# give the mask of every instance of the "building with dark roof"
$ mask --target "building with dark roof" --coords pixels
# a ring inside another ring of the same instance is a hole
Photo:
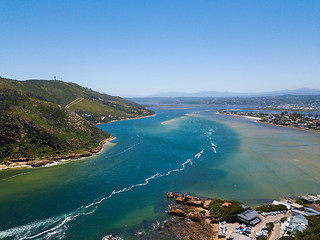
[[[247,210],[237,215],[237,218],[241,221],[247,224],[249,224],[253,226],[260,222],[261,221],[259,217],[257,216],[259,215],[257,211],[253,210]]]

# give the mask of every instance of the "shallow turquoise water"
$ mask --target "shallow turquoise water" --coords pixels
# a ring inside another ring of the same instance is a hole
[[[216,115],[209,107],[197,106],[193,107],[177,108],[172,107],[156,108],[157,116],[143,119],[118,122],[98,126],[117,137],[102,153],[87,159],[67,162],[55,166],[32,169],[13,169],[0,172],[0,238],[11,239],[99,239],[110,233],[134,240],[135,231],[150,229],[151,222],[157,219],[165,219],[168,202],[164,196],[167,191],[187,192],[191,194],[240,200],[249,205],[304,193],[320,193],[320,135],[304,131],[284,128],[261,124],[240,117]]]

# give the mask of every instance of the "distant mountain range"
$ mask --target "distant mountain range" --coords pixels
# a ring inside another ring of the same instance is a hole
[[[320,89],[299,88],[301,89],[289,90],[284,90],[267,92],[251,93],[242,93],[232,92],[206,91],[202,91],[193,93],[177,92],[169,92],[157,94],[155,94],[147,97],[202,97],[255,97],[272,96],[293,95],[320,95]]]

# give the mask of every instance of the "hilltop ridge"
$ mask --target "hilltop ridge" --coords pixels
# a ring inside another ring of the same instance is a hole
[[[0,78],[0,161],[7,166],[26,164],[37,166],[39,161],[48,160],[47,163],[64,158],[74,158],[92,155],[101,149],[106,140],[111,138],[110,134],[96,127],[94,124],[100,122],[106,123],[112,120],[117,120],[147,116],[153,114],[153,111],[148,110],[137,104],[121,98],[99,93],[82,87],[73,83],[67,83],[60,81],[48,81],[40,80],[20,81]]]
[[[87,120],[93,123],[106,123],[113,120],[117,120],[147,116],[154,114],[154,112],[145,108],[138,104],[120,97],[100,93],[71,82],[66,82],[55,80],[29,80],[21,81],[8,79],[0,77],[0,89],[10,89],[23,92],[33,97],[55,103],[63,107],[66,107],[82,116]]]

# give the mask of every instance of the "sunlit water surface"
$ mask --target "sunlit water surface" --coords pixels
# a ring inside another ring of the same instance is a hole
[[[151,231],[151,225],[154,220],[164,220],[168,217],[165,211],[170,203],[165,197],[166,192],[173,191],[209,197],[218,197],[228,199],[236,199],[252,206],[275,199],[294,196],[305,193],[320,193],[320,134],[306,131],[268,125],[257,123],[253,120],[241,117],[217,115],[214,109],[202,106],[170,107],[155,108],[157,115],[151,118],[117,122],[98,126],[117,137],[105,149],[102,153],[90,158],[65,162],[54,166],[31,169],[13,169],[0,171],[0,239],[101,239],[106,235],[111,233],[126,239],[136,239],[134,232],[143,231],[154,240],[161,237]]]

